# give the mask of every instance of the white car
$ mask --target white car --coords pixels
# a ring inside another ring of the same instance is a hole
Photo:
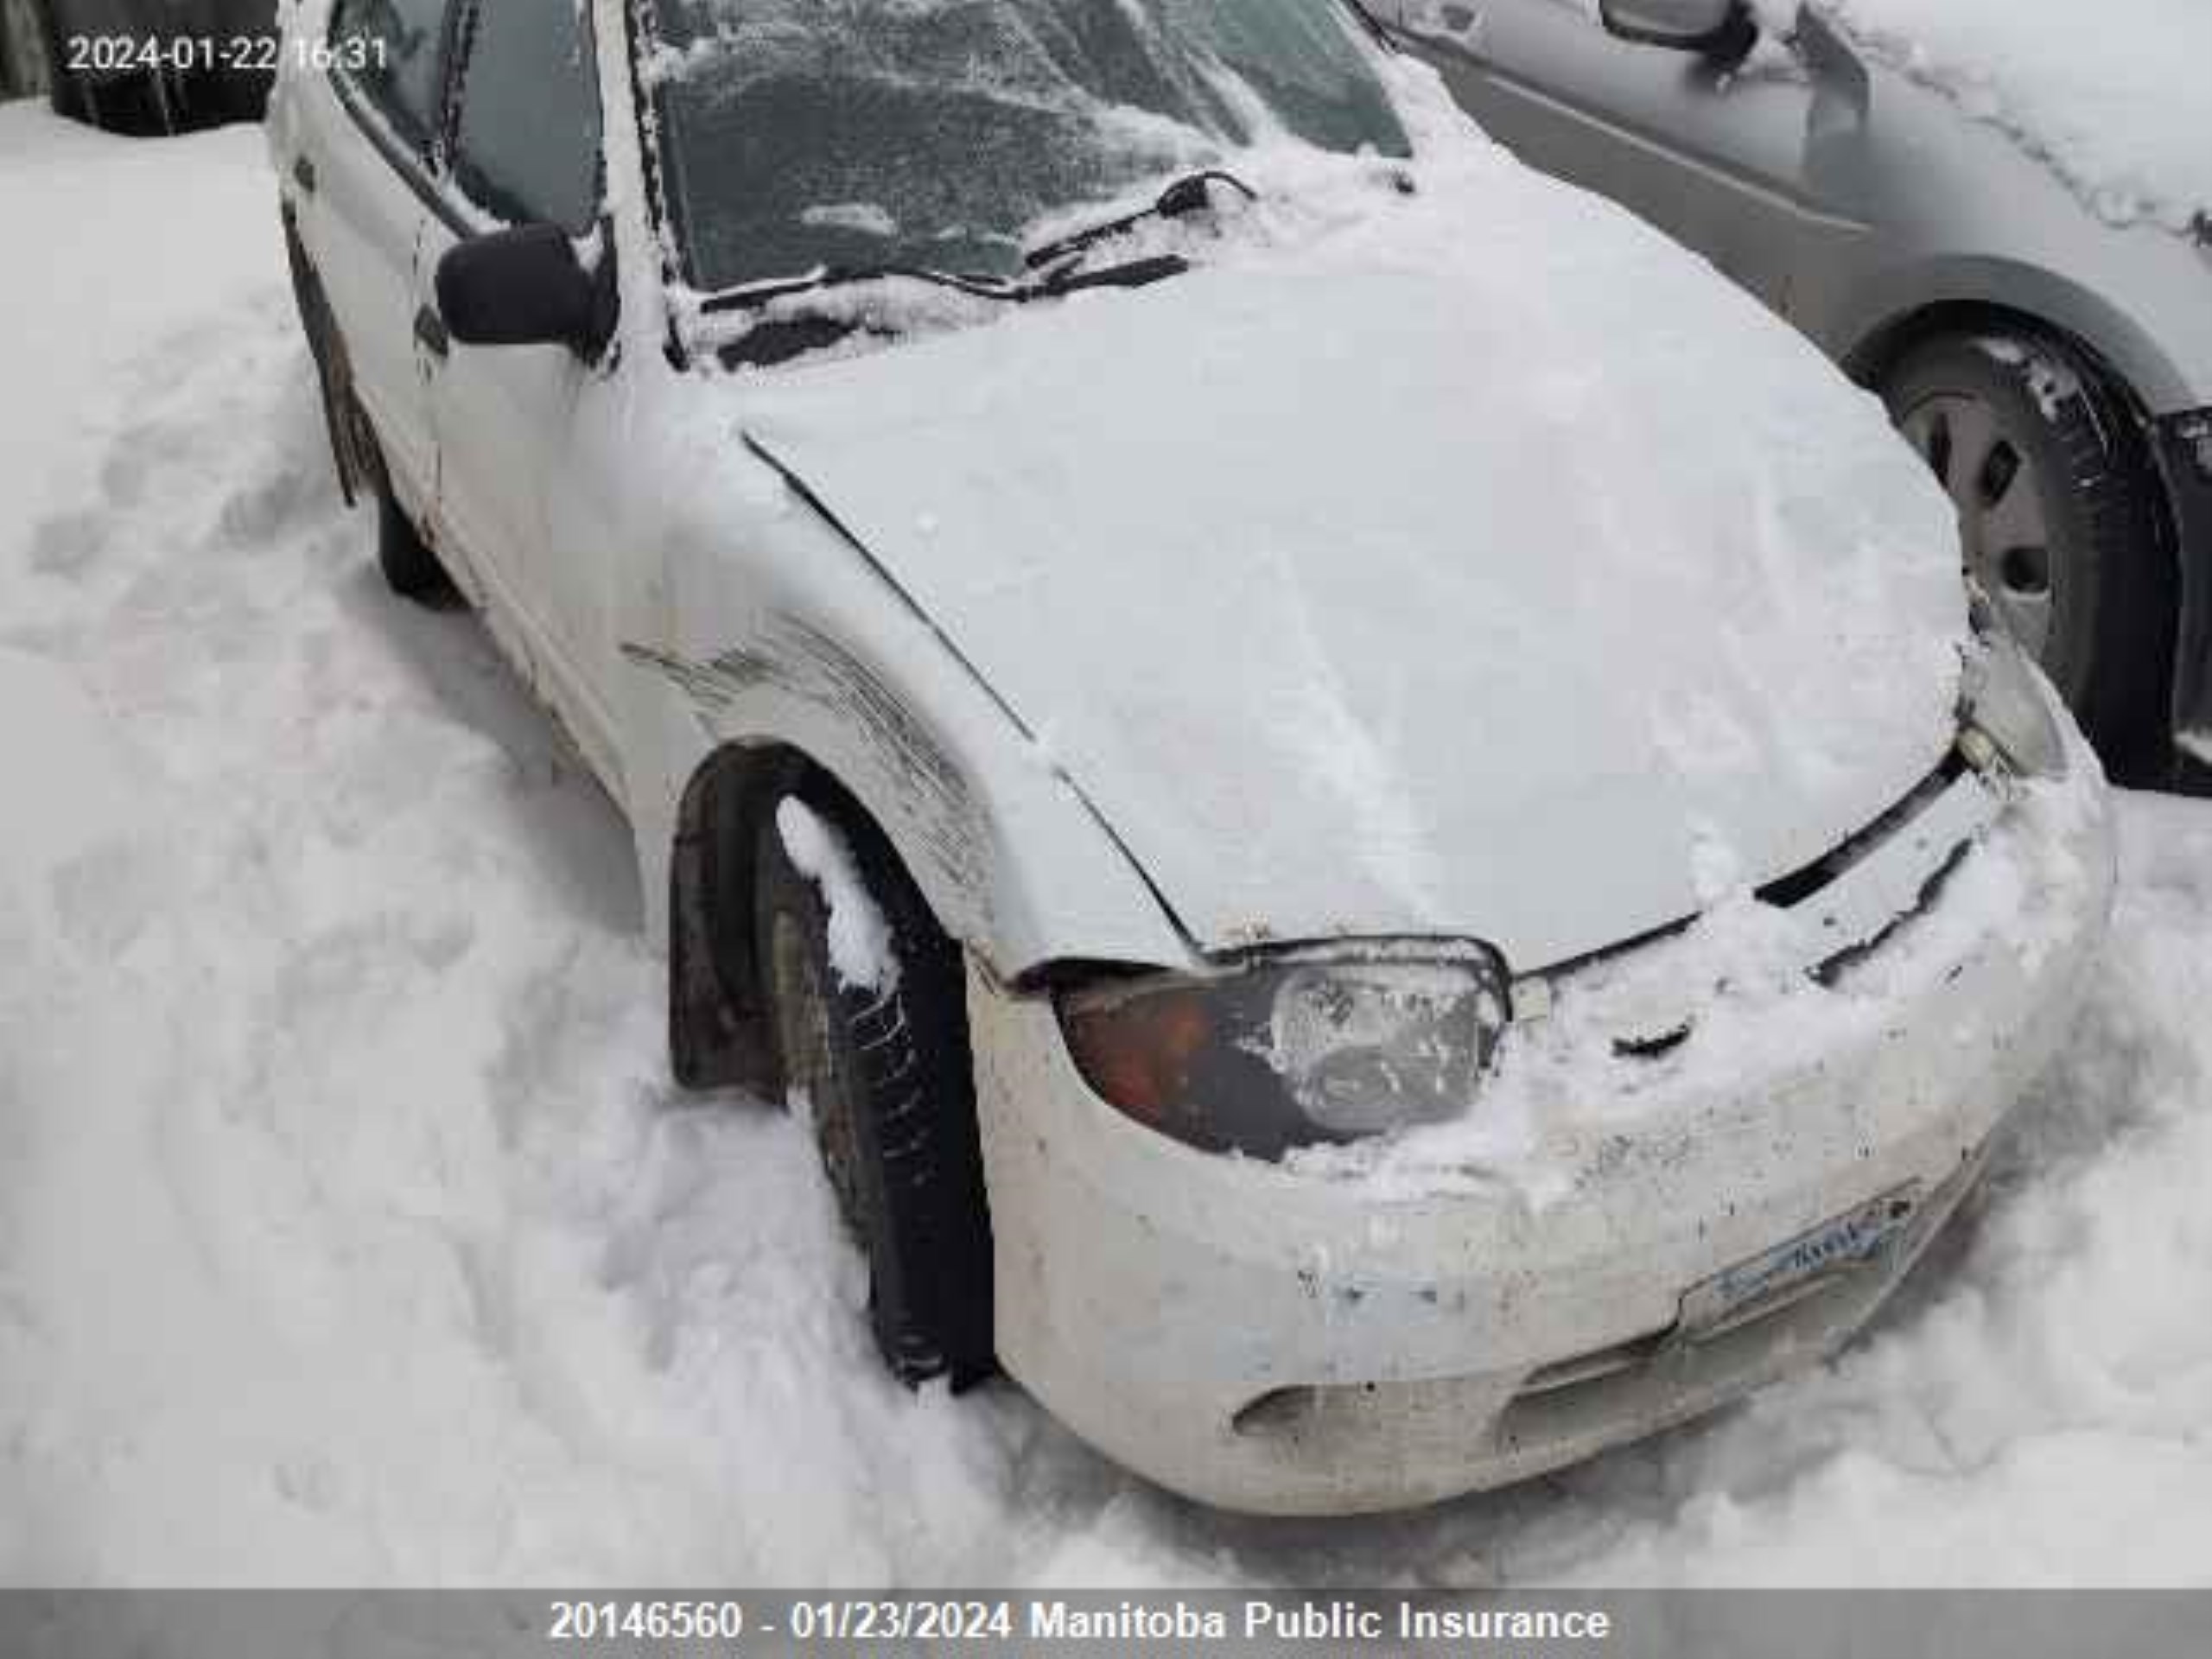
[[[345,482],[379,500],[384,567],[403,593],[466,594],[628,816],[669,966],[677,1077],[803,1102],[872,1276],[875,1334],[901,1376],[1012,1375],[1083,1436],[1161,1484],[1221,1506],[1319,1514],[1408,1505],[1529,1475],[1703,1410],[1833,1348],[1866,1319],[1962,1196],[2007,1108],[2064,1038],[2104,926],[2113,872],[2101,775],[2044,680],[1973,619],[1948,503],[1866,400],[1783,327],[1630,217],[1523,170],[1338,0],[681,0],[546,7],[508,0],[308,0],[292,10],[270,128],[296,276]]]

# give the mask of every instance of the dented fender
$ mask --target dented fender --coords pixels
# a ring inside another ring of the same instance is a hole
[[[730,485],[713,492],[721,511],[689,513],[669,530],[647,602],[620,642],[626,723],[656,760],[654,785],[632,799],[653,938],[669,938],[669,872],[685,799],[703,772],[730,749],[791,750],[829,773],[862,805],[893,844],[942,925],[995,975],[1011,982],[1050,962],[1070,960],[1185,966],[1196,958],[1156,895],[1073,784],[940,632],[788,479],[760,457],[739,448],[725,458]]]

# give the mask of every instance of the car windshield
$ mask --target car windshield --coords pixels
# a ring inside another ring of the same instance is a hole
[[[1233,150],[1286,137],[1332,151],[1407,155],[1408,139],[1341,0],[653,0],[657,41],[646,61],[659,119],[664,184],[693,285],[712,291],[835,267],[906,266],[984,276],[1013,275],[1039,227],[1156,177],[1217,163]]]

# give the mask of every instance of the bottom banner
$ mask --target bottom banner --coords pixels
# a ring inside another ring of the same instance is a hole
[[[1198,1654],[1663,1656],[1693,1659],[2163,1659],[2212,1653],[2212,1592],[1651,1591],[1518,1595],[1005,1591],[867,1593],[847,1592],[315,1592],[312,1591],[0,1591],[0,1657],[25,1659],[520,1659],[520,1656],[775,1656],[860,1653],[955,1655]]]

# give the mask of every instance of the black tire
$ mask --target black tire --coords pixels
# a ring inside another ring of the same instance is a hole
[[[91,119],[84,106],[83,90],[79,75],[67,67],[66,39],[54,0],[34,5],[32,13],[39,30],[47,67],[48,104],[54,113],[66,118]]]
[[[200,92],[203,104],[215,121],[224,124],[260,124],[264,121],[273,86],[273,76],[257,71],[227,69],[209,74]]]
[[[848,1225],[870,1264],[873,1334],[890,1370],[910,1386],[945,1375],[963,1388],[993,1370],[991,1243],[977,1133],[960,950],[941,931],[880,835],[823,787],[801,788],[797,798],[850,845],[862,881],[887,922],[895,967],[880,990],[842,984],[830,957],[828,908],[816,883],[793,865],[777,822],[776,802],[763,814],[755,846],[753,939],[783,1088],[807,1092],[825,1166]]]
[[[1910,353],[1882,388],[1891,415],[1960,505],[1968,563],[2004,613],[2028,619],[2022,632],[2110,766],[2137,776],[2161,768],[2167,744],[2167,684],[2177,617],[2171,562],[2161,537],[2163,498],[2154,469],[2122,403],[2087,364],[2060,343],[2033,335],[1994,334],[1939,338]],[[2021,519],[2005,498],[2013,489],[2033,496],[2043,546],[2001,544]],[[1953,443],[1953,416],[1970,424],[1976,407],[1987,415],[1994,442]]]
[[[448,574],[396,498],[389,484],[380,474],[376,484],[378,513],[378,558],[385,581],[396,595],[429,608],[447,609],[454,603],[457,593]]]
[[[347,412],[353,450],[363,459],[378,505],[378,561],[386,584],[396,595],[430,609],[448,609],[459,601],[458,588],[398,499],[390,480],[374,431],[364,409],[347,394]]]
[[[58,71],[51,73],[48,87],[48,105],[54,115],[71,119],[90,119],[83,112],[82,95],[77,77],[66,72]]]

